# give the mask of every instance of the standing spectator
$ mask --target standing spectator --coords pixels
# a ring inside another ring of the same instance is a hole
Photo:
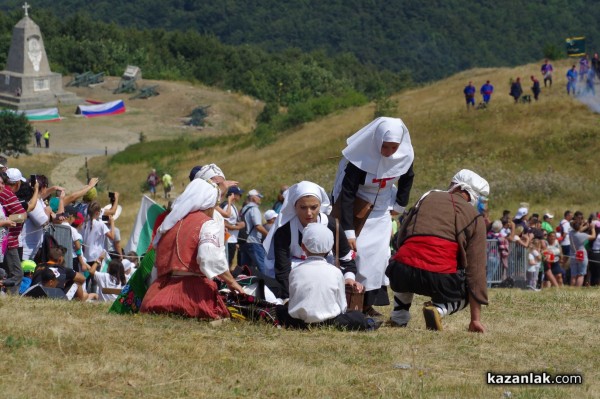
[[[571,227],[570,223],[573,217],[572,213],[569,209],[564,212],[564,217],[557,228],[557,232],[561,235],[556,234],[558,239],[561,245],[562,258],[561,259],[561,266],[565,269],[568,262],[569,257],[571,254],[570,235]]]
[[[595,286],[600,285],[600,224],[600,220],[597,219],[592,221],[592,229],[594,229],[596,233],[596,239],[593,241],[589,255],[590,286]],[[600,213],[595,216],[600,218]]]
[[[44,135],[43,133],[43,137],[45,142],[45,148],[49,148],[50,137],[50,133],[48,129],[46,129]]]
[[[171,175],[167,173],[165,173],[162,178],[162,182],[164,191],[164,197],[165,199],[170,198],[170,193],[172,189],[173,184]]]
[[[245,223],[245,228],[248,235],[246,243],[242,248],[241,260],[243,265],[251,265],[259,270],[263,274],[274,279],[275,275],[274,270],[266,270],[265,255],[265,251],[262,244],[262,237],[268,234],[267,230],[262,226],[262,215],[259,206],[264,196],[254,188],[248,192],[248,203],[243,207],[241,212],[244,216],[243,222]]]
[[[493,85],[491,85],[489,80],[487,80],[485,84],[481,86],[480,93],[483,97],[483,103],[488,104],[491,98],[492,92],[493,94],[494,89]]]
[[[283,185],[280,190],[278,194],[277,199],[272,208],[276,213],[280,213],[280,211],[284,201],[284,196],[289,187],[287,185]]]
[[[595,77],[595,73],[593,69],[589,69],[589,70],[586,74],[586,81],[585,79],[586,85],[586,94],[590,94],[594,96],[595,96],[595,81],[594,83]]]
[[[271,230],[278,215],[274,210],[270,209],[271,210],[267,210],[264,214],[265,224],[263,224],[263,226],[267,231],[267,232]]]
[[[576,256],[570,258],[570,286],[582,287],[584,278],[587,273],[588,257],[585,246],[586,241],[594,241],[596,238],[596,229],[592,229],[590,234],[585,231],[590,227],[587,221],[572,220],[571,224],[572,229],[569,234],[570,236],[571,246]]]
[[[540,84],[539,80],[537,80],[532,74],[531,78],[532,82],[532,87],[531,87],[534,97],[534,98],[537,102],[540,93],[541,91]]]
[[[464,88],[463,93],[464,93],[466,102],[467,110],[469,110],[469,106],[470,104],[473,108],[474,107],[475,103],[475,95],[476,89],[473,85],[472,81],[469,81],[468,85]]]
[[[238,186],[233,186],[228,189],[226,202],[221,203],[221,207],[226,211],[231,210],[229,217],[224,219],[225,226],[229,232],[229,236],[227,240],[228,254],[228,263],[231,271],[234,258],[239,247],[237,238],[241,229],[245,227],[245,223],[239,220],[239,212],[235,204],[235,203],[239,201],[243,192]]]
[[[36,128],[34,135],[35,137],[36,143],[36,147],[41,148],[41,142],[42,134],[40,130]]]
[[[517,77],[515,81],[511,83],[510,93],[509,93],[514,99],[515,104],[517,103],[522,94],[523,93],[522,88],[520,81],[520,77]]]
[[[19,170],[14,168],[9,168],[3,176],[4,183],[5,187],[0,192],[0,204],[3,208],[6,216],[10,218],[12,216],[18,218],[15,224],[9,224],[7,247],[2,265],[7,274],[7,278],[4,282],[5,287],[10,287],[7,292],[13,294],[17,293],[20,286],[23,275],[21,263],[19,236],[23,227],[23,223],[27,217],[26,211],[21,204],[15,194],[19,189],[22,183],[26,181]]]
[[[547,58],[544,63],[541,67],[541,71],[543,78],[544,83],[544,87],[547,87],[547,82],[549,82],[550,89],[552,86],[552,81],[553,67]]]
[[[572,91],[573,95],[576,95],[577,75],[577,73],[575,65],[572,65],[571,69],[569,69],[566,75],[567,81],[567,94],[570,95]]]
[[[543,230],[548,234],[554,231],[554,228],[553,228],[551,223],[553,218],[553,215],[549,213],[545,213],[543,216],[543,221],[541,225],[542,230]]]
[[[545,260],[544,270],[545,276],[545,287],[553,286],[562,287],[563,283],[563,275],[564,271],[560,265],[560,261],[562,253],[560,245],[557,239],[556,232],[552,231],[552,232],[547,233],[547,245],[544,256]]]
[[[152,195],[153,199],[155,197],[156,191],[156,186],[157,186],[159,182],[159,178],[157,174],[155,169],[152,169],[150,173],[147,178],[147,183],[149,187],[149,190]]]
[[[536,238],[531,241],[529,245],[528,252],[528,266],[526,274],[527,288],[531,290],[538,291],[536,287],[537,283],[537,278],[540,267],[542,262],[541,251],[541,245],[540,240]]]
[[[598,78],[600,79],[600,60],[598,54],[599,53],[595,53],[591,61],[592,69]]]
[[[581,58],[579,62],[579,72],[580,80],[583,80],[585,76],[586,76],[589,69],[589,64],[588,55],[584,54]]]

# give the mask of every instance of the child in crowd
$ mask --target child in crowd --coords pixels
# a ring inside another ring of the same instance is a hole
[[[357,311],[346,312],[347,307],[344,278],[340,270],[326,261],[325,256],[331,251],[334,241],[333,234],[325,225],[318,223],[310,223],[304,229],[302,240],[302,248],[309,258],[293,269],[289,276],[289,303],[277,306],[277,316],[281,326],[305,329],[311,326],[319,326],[330,325],[338,328],[350,330],[372,330],[378,328],[381,323],[365,317],[364,313]]]
[[[126,280],[124,268],[120,260],[118,259],[113,259],[109,262],[107,273],[95,270],[102,264],[103,258],[101,257],[91,265],[89,272],[93,277],[98,287],[98,300],[101,302],[112,302],[117,299],[117,294],[108,293],[104,293],[103,289],[107,288],[112,289],[120,289],[126,284]]]
[[[31,286],[32,281],[32,277],[36,267],[36,263],[32,260],[22,260],[21,265],[23,272],[23,277],[19,291],[21,295]]]

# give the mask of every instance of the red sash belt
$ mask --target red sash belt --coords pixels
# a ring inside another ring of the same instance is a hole
[[[433,272],[449,274],[457,272],[457,263],[458,243],[432,236],[415,236],[407,239],[402,245],[395,255],[393,259],[401,263],[417,268]]]

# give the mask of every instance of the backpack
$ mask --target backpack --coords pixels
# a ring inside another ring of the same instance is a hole
[[[239,230],[238,236],[237,238],[238,242],[246,243],[248,237],[253,230],[256,226],[253,226],[249,232],[246,225],[243,229]],[[240,220],[245,222],[245,215],[251,208],[252,207],[247,207],[240,215]]]
[[[38,250],[33,259],[37,265],[44,264],[50,260],[49,256],[49,252],[51,248],[56,248],[60,246],[55,238],[48,232],[44,232],[43,240],[41,246]]]

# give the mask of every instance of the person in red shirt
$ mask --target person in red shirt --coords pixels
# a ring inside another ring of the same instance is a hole
[[[21,204],[15,194],[19,189],[22,182],[26,181],[19,170],[15,168],[9,168],[2,175],[2,179],[5,187],[0,192],[0,205],[2,205],[6,217],[16,222],[13,226],[9,227],[8,236],[8,243],[2,266],[7,273],[7,279],[3,280],[3,285],[7,287],[7,293],[13,294],[17,294],[23,277],[23,272],[21,266],[21,256],[19,250],[19,236],[23,227],[23,223],[27,217],[26,211]]]

